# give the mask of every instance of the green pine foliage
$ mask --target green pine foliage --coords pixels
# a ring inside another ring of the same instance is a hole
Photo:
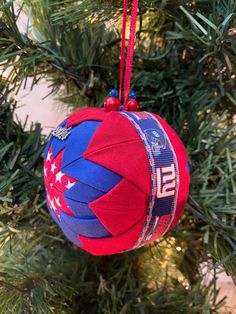
[[[191,173],[191,186],[188,204],[180,223],[173,231],[156,243],[136,251],[108,257],[94,257],[72,246],[63,236],[48,214],[43,183],[43,164],[42,153],[46,138],[42,136],[40,124],[32,125],[29,131],[13,118],[15,105],[14,95],[27,84],[27,78],[32,78],[32,89],[43,77],[49,81],[50,91],[70,106],[100,106],[111,87],[118,87],[120,30],[121,26],[122,1],[102,0],[65,1],[47,0],[27,1],[17,6],[14,1],[1,1],[0,14],[0,61],[2,72],[0,90],[0,313],[57,313],[62,314],[73,313],[164,313],[220,313],[224,301],[217,298],[217,275],[221,266],[236,282],[236,157],[235,153],[236,75],[236,5],[234,0],[159,1],[140,0],[140,16],[137,26],[137,40],[132,81],[132,86],[138,93],[142,109],[158,113],[170,123],[183,140],[188,150]],[[19,30],[18,18],[25,13],[30,18],[24,33]],[[212,282],[206,282],[200,266],[203,262],[213,274]]]

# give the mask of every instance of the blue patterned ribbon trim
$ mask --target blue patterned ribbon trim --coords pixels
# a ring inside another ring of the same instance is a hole
[[[146,243],[155,235],[161,236],[167,232],[174,218],[176,209],[179,186],[179,172],[177,158],[171,143],[164,129],[158,120],[151,113],[145,112],[119,112],[125,117],[134,125],[143,143],[146,150],[150,166],[151,192],[146,220],[141,233],[134,247],[134,248],[143,246]]]

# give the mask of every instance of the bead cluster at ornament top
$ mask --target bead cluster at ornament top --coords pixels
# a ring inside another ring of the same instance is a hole
[[[117,90],[113,89],[112,88],[109,94],[109,97],[104,100],[104,107],[107,112],[114,111],[132,111],[132,112],[141,110],[140,109],[140,106],[136,99],[138,97],[137,96],[136,92],[132,91],[129,94],[128,100],[122,106],[118,98],[119,95]]]

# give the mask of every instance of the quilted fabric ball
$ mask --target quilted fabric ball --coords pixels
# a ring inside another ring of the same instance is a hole
[[[176,225],[185,205],[188,194],[189,180],[186,151],[181,141],[174,131],[165,121],[155,114],[144,112],[135,112],[117,111],[107,112],[103,109],[95,108],[85,108],[74,113],[59,125],[52,133],[44,152],[44,176],[48,207],[51,215],[67,238],[77,246],[95,255],[115,254],[137,248],[158,238]]]

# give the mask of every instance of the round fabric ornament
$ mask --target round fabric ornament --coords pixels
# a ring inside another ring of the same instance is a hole
[[[158,238],[175,226],[184,208],[188,194],[189,179],[187,160],[187,154],[183,144],[172,128],[159,116],[149,112],[119,111],[109,111],[97,108],[84,108],[74,113],[59,125],[52,133],[44,152],[44,175],[48,207],[51,215],[67,238],[77,246],[95,255],[115,254],[137,248]]]
[[[124,0],[120,62],[120,91],[111,90],[109,97],[104,102],[104,109],[94,108],[87,108],[77,111],[60,124],[52,133],[44,153],[44,175],[48,207],[51,214],[67,238],[77,246],[95,255],[103,255],[119,253],[140,247],[160,237],[176,225],[184,208],[188,194],[189,179],[186,151],[181,141],[174,131],[165,121],[155,114],[147,112],[139,112],[140,107],[135,92],[129,93],[130,87],[136,30],[136,24],[138,8],[138,0],[133,0],[132,5],[130,25],[130,31],[125,65],[126,26],[127,22],[128,0]]]

